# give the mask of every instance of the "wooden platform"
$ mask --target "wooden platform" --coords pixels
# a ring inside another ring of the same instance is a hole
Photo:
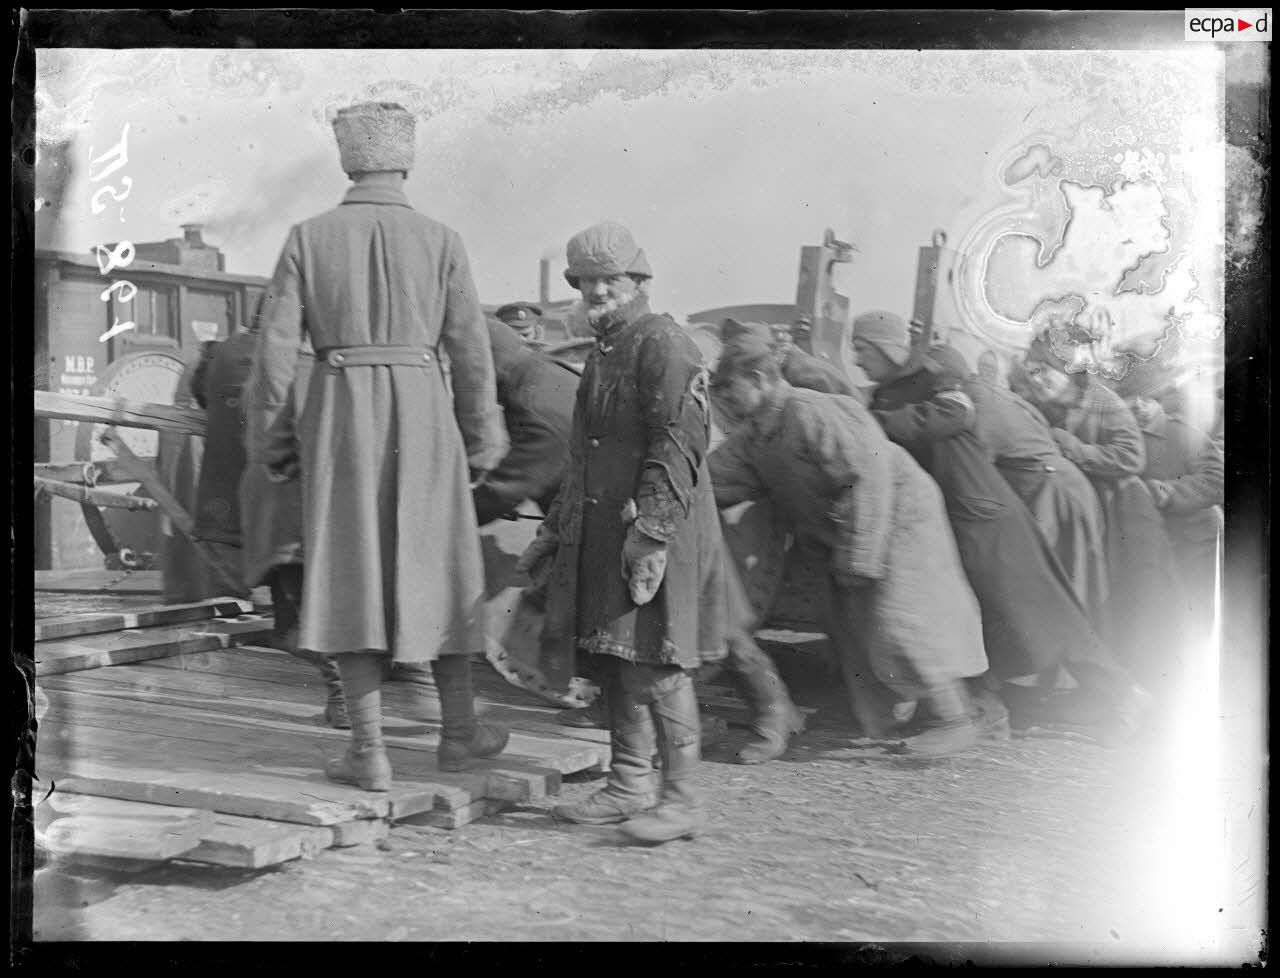
[[[577,731],[555,723],[555,709],[514,688],[500,701],[478,696],[477,708],[510,728],[510,745],[502,755],[461,774],[436,769],[439,721],[411,715],[423,701],[401,682],[384,684],[384,731],[395,775],[393,790],[382,795],[328,782],[322,772],[324,759],[341,754],[350,735],[323,725],[324,688],[312,666],[265,646],[184,648],[148,661],[40,675],[36,683],[48,706],[37,735],[37,776],[41,785],[57,784],[54,799],[99,799],[98,807],[75,801],[65,827],[54,834],[62,856],[170,859],[254,868],[298,857],[323,848],[375,841],[398,819],[453,829],[518,803],[558,792],[563,774],[608,768],[608,733],[597,730]],[[165,812],[206,812],[212,821],[163,818]],[[126,631],[78,638],[78,642],[127,635]],[[101,808],[106,800],[135,809]],[[158,629],[132,629],[136,636]]]
[[[477,713],[511,730],[505,753],[464,773],[440,772],[435,763],[440,730],[438,700],[400,681],[383,684],[384,734],[394,772],[393,791],[376,794],[330,782],[323,774],[324,761],[343,752],[351,736],[324,724],[325,689],[316,668],[262,644],[272,619],[252,613],[250,603],[232,598],[164,607],[129,594],[103,595],[100,580],[87,580],[86,610],[68,615],[63,593],[37,603],[35,658],[40,716],[37,746],[37,822],[54,856],[131,868],[169,859],[255,869],[330,848],[376,842],[399,820],[453,829],[528,800],[555,795],[565,774],[607,770],[610,754],[608,730],[571,728],[557,723],[558,708],[507,682],[483,661],[473,663]],[[707,708],[732,721],[746,722],[745,706],[727,689],[706,685],[699,690]]]

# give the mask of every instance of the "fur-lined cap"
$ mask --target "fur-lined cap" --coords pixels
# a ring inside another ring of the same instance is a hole
[[[333,127],[339,148],[342,168],[349,175],[366,172],[389,171],[410,171],[414,162],[415,117],[397,103],[368,102],[356,104],[338,111],[333,121]]]

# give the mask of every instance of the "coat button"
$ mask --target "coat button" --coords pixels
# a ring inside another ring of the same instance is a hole
[[[431,361],[431,357],[429,353],[424,353],[423,358],[424,362],[428,363]]]
[[[598,499],[595,497],[586,497],[584,500],[585,503],[589,505],[594,505],[598,503]]]
[[[593,438],[588,442],[593,449],[599,447],[600,443],[599,439]]]

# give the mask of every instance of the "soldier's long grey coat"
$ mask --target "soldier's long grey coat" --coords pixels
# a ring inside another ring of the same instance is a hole
[[[250,461],[277,467],[301,452],[306,570],[299,647],[325,653],[367,650],[390,653],[399,662],[484,650],[483,569],[467,468],[492,469],[506,452],[488,335],[461,240],[454,231],[414,211],[400,189],[356,185],[338,207],[292,228],[268,291],[249,394]],[[410,347],[432,352],[424,365],[328,367],[324,355],[331,349],[367,345]],[[300,341],[306,335],[318,355],[305,400],[295,419],[290,400]],[[447,354],[452,384],[440,361]]]

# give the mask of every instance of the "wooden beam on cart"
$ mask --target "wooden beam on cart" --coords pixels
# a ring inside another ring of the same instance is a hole
[[[79,502],[107,508],[120,508],[132,511],[147,510],[154,510],[158,508],[156,500],[148,498],[88,488],[41,477],[34,476],[34,486],[38,491]]]
[[[136,456],[120,437],[114,427],[108,427],[102,436],[102,441],[115,452],[118,465],[130,472],[144,487],[156,502],[160,510],[171,522],[173,526],[191,542],[196,553],[208,564],[231,594],[238,592],[241,588],[238,571],[195,536],[194,521],[165,485],[154,468]]]
[[[204,437],[207,429],[205,413],[198,409],[104,397],[65,394],[47,391],[35,391],[35,413],[37,417],[170,431],[176,433]]]
[[[66,483],[81,484],[92,487],[96,486],[131,483],[137,481],[131,474],[118,465],[115,459],[61,463],[34,463],[35,475],[40,478],[55,480]],[[153,466],[157,463],[155,458],[147,457],[140,460]]]

